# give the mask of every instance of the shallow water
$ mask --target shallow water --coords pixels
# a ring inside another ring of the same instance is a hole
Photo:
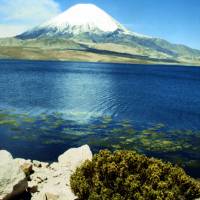
[[[200,68],[179,66],[156,66],[117,64],[78,63],[64,62],[14,61],[0,61],[0,148],[5,148],[12,152],[14,156],[51,161],[55,160],[58,155],[70,147],[88,143],[96,153],[100,148],[119,149],[132,149],[150,156],[155,156],[181,165],[193,176],[200,177],[198,173],[200,169]]]

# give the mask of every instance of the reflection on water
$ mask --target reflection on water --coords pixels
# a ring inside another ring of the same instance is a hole
[[[68,148],[88,143],[96,153],[101,148],[118,149],[132,149],[150,156],[154,156],[180,164],[192,175],[199,177],[198,172],[200,168],[200,74],[200,68],[188,67],[153,66],[137,65],[111,64],[55,62],[23,61],[5,61],[0,61],[0,148],[8,149],[16,156],[51,161]]]
[[[79,63],[57,62],[43,62],[21,61],[0,61],[0,108],[13,108],[24,112],[35,113],[41,113],[62,112],[67,114],[72,113],[87,113],[86,118],[96,115],[102,116],[108,115],[117,120],[129,119],[139,126],[158,123],[164,123],[173,128],[199,130],[200,128],[200,69],[192,67],[177,67],[134,65],[114,64]]]

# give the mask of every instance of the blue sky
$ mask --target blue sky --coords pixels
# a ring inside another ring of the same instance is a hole
[[[42,0],[38,1],[32,0],[0,0],[0,37],[7,36],[16,34],[41,23],[53,17],[75,4],[80,3],[93,3],[103,9],[128,28],[136,32],[140,33],[165,39],[171,42],[184,44],[200,49],[200,0],[125,0],[86,0],[82,1],[78,0]]]

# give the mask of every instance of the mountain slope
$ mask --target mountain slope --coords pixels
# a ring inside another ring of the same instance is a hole
[[[78,50],[98,54],[103,52],[106,54],[112,55],[108,52],[112,52],[116,55],[121,55],[122,57],[130,55],[130,59],[136,56],[140,59],[145,61],[149,59],[150,62],[158,62],[166,60],[166,62],[189,63],[200,63],[200,51],[187,47],[188,46],[174,44],[162,39],[145,36],[128,30],[104,11],[92,4],[77,4],[56,17],[22,34],[15,37],[13,45],[24,47],[35,47],[43,49],[68,50]],[[0,47],[3,43],[0,39]],[[4,41],[4,45],[9,43]]]

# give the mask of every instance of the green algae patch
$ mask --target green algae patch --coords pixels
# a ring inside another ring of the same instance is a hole
[[[9,120],[4,119],[6,120],[1,120],[0,122],[0,126],[3,125],[11,126],[15,127],[19,127],[20,126],[19,123],[15,120],[7,119]]]
[[[124,130],[120,129],[115,128],[110,131],[110,132],[115,134],[120,133],[124,132],[122,131]]]
[[[0,113],[0,120],[3,120],[7,118],[8,116],[8,114],[4,113]]]
[[[23,120],[23,122],[30,123],[34,123],[35,121],[35,119],[30,117],[24,117]]]
[[[74,130],[73,135],[80,136],[91,135],[96,134],[94,132],[86,131],[75,131]]]
[[[37,136],[32,134],[27,135],[23,135],[19,134],[17,135],[15,135],[10,137],[12,141],[13,140],[18,140],[23,141],[32,142],[37,140]]]
[[[132,127],[132,126],[131,122],[127,120],[123,120],[120,124],[122,127],[127,128]]]
[[[116,144],[111,146],[115,149],[121,149],[122,147],[118,144]]]
[[[125,144],[128,143],[132,143],[136,141],[136,139],[134,138],[129,138],[125,140]]]
[[[141,133],[141,135],[150,135],[150,136],[155,134],[156,136],[157,132],[156,133],[154,129],[145,129],[147,130],[142,130]]]

